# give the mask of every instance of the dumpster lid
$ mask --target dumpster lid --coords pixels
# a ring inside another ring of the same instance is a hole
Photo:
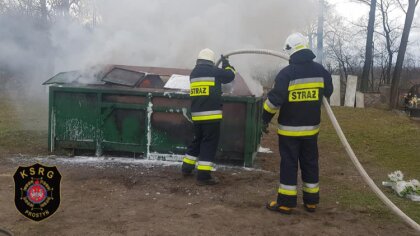
[[[102,78],[104,74],[104,68],[107,68],[107,66],[98,65],[96,66],[90,67],[89,69],[85,70],[75,71],[61,72],[57,74],[48,80],[43,83],[43,85],[56,84],[84,84],[101,85],[106,83],[102,81]]]
[[[146,77],[146,73],[129,70],[121,68],[115,67],[108,72],[102,80],[103,81],[110,83],[127,86],[134,87],[138,84]]]
[[[184,90],[184,86],[188,91],[189,86],[180,85],[177,83],[183,83],[179,78],[184,78],[183,81],[189,76],[192,70],[189,69],[154,67],[135,66],[123,65],[97,65],[86,70],[63,72],[59,73],[42,84],[76,84],[99,85],[106,85],[106,84],[141,88],[146,87],[141,84],[148,84],[154,81],[145,81],[148,80],[156,80],[158,83],[152,88],[173,89]],[[238,73],[232,83],[227,86],[230,86],[227,93],[234,96],[255,96],[242,76]],[[170,77],[177,80],[173,81],[175,88],[165,87],[163,82],[169,82]],[[162,84],[158,82],[162,80]]]
[[[43,85],[50,84],[67,84],[76,82],[81,76],[80,72],[76,71],[70,71],[68,72],[63,72],[59,73],[43,83]]]
[[[110,84],[127,86],[131,87],[135,87],[140,84],[147,77],[152,77],[148,79],[158,79],[154,78],[155,74],[152,74],[138,70],[134,70],[118,66],[110,65],[99,65],[83,70],[79,71],[75,71],[63,72],[59,73],[43,83],[43,85],[54,84],[80,84],[99,85]]]

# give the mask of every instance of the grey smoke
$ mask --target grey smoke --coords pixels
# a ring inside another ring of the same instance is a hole
[[[26,84],[31,89],[27,96],[35,96],[35,91],[42,91],[41,83],[58,72],[79,69],[98,64],[120,64],[190,68],[194,66],[196,56],[199,50],[205,47],[212,48],[217,54],[242,48],[262,48],[280,50],[287,35],[292,32],[306,30],[306,24],[316,17],[315,0],[264,0],[260,1],[250,0],[209,1],[181,0],[174,1],[166,0],[102,0],[96,2],[96,14],[101,15],[101,21],[94,29],[82,25],[77,21],[64,18],[54,21],[47,30],[41,31],[30,20],[4,15],[0,19],[0,68],[11,72],[19,82]],[[280,64],[279,60],[259,56],[233,57],[231,61],[243,76],[250,76],[255,68],[275,68]]]

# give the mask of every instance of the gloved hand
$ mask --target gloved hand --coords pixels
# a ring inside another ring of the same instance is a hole
[[[229,62],[228,58],[223,55],[221,55],[222,67],[222,68],[231,67],[230,63]]]
[[[262,132],[266,134],[267,134],[269,133],[268,126],[269,128],[269,124],[267,123],[263,123],[261,129]]]

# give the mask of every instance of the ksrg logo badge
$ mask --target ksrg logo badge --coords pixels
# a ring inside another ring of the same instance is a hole
[[[40,221],[45,219],[52,215],[58,208],[60,204],[60,186],[61,176],[56,167],[48,167],[37,163],[31,166],[25,167],[19,167],[14,175],[15,187],[15,204],[19,212],[29,219],[36,221]]]

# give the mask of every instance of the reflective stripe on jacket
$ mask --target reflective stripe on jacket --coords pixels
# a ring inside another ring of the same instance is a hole
[[[217,110],[215,111],[211,111],[197,112],[193,112],[191,113],[192,117],[192,120],[195,121],[211,120],[215,120],[222,119],[222,112],[221,110]]]
[[[290,64],[279,72],[276,78],[273,89],[268,94],[264,105],[263,121],[268,123],[276,113],[280,111],[278,119],[279,124],[278,135],[297,137],[318,135],[319,130],[322,100],[323,96],[330,97],[333,91],[331,75],[325,70],[323,66],[313,61],[315,57],[311,50],[304,49],[292,55],[290,60]]]
[[[279,125],[278,130],[278,134],[285,136],[292,136],[296,137],[305,136],[311,136],[317,134],[319,131],[320,127],[319,125],[311,126],[289,126]]]
[[[190,78],[190,97],[192,101],[191,108],[192,120],[195,122],[213,122],[220,121],[223,117],[221,100],[222,90],[221,85],[223,84],[232,82],[236,74],[229,68],[221,69],[214,66],[211,62],[203,60],[198,60],[197,64],[191,73]]]

